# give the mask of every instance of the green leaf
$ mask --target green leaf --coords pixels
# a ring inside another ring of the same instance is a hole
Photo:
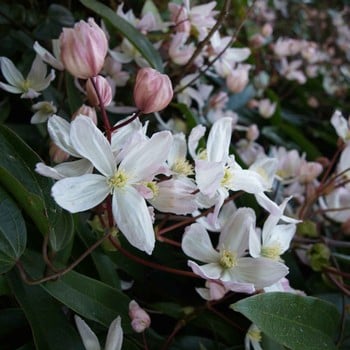
[[[35,164],[42,161],[38,155],[19,137],[9,129],[4,126],[0,126],[0,148],[2,151],[0,154],[0,182],[14,198],[19,206],[29,215],[39,230],[44,235],[50,234],[50,241],[53,245],[52,248],[57,251],[63,249],[69,242],[73,234],[73,222],[70,214],[66,212],[56,204],[50,194],[53,181],[34,172]]]
[[[63,312],[60,304],[56,301],[39,286],[29,286],[23,283],[14,270],[8,274],[9,283],[13,293],[21,306],[31,327],[36,346],[36,350],[60,350],[64,349],[85,350],[77,332],[67,319]],[[64,346],[61,344],[64,340]]]
[[[91,10],[95,12],[110,24],[114,28],[117,30],[131,42],[140,53],[148,62],[152,67],[156,69],[160,72],[163,72],[162,60],[160,56],[158,51],[154,48],[147,38],[142,34],[134,27],[108,7],[97,1],[93,0],[80,0],[82,4]]]
[[[130,300],[126,295],[116,289],[109,286],[99,281],[73,271],[71,271],[63,276],[58,280],[54,282],[49,282],[40,286],[55,298],[80,315],[84,318],[95,321],[107,327],[117,316],[121,316],[123,324],[122,326],[125,333],[131,331],[128,313],[128,307]]]
[[[329,303],[313,297],[307,297],[289,293],[277,292],[272,292],[249,297],[231,305],[232,309],[241,313],[258,326],[262,332],[266,334],[272,339],[292,350],[336,350],[333,340],[336,330],[339,325],[340,316],[335,306]]]
[[[200,124],[199,119],[187,105],[183,103],[173,103],[170,105],[178,109],[183,115],[186,120],[188,129],[190,130],[199,124]]]
[[[13,200],[4,189],[0,185],[0,273],[4,273],[10,270],[15,264],[18,259],[23,253],[25,249],[27,240],[27,233],[25,223],[21,212]]]

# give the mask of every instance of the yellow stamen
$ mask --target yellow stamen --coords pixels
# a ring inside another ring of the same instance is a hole
[[[194,174],[193,167],[186,159],[178,159],[172,166],[172,170],[177,173],[182,174],[186,176],[192,175]]]
[[[232,181],[233,176],[231,171],[227,168],[225,168],[223,177],[221,181],[221,186],[226,187],[230,187],[230,185]]]
[[[220,252],[220,258],[219,262],[222,267],[226,269],[229,269],[236,266],[237,264],[237,259],[236,254],[228,250],[224,250]]]
[[[113,176],[108,179],[108,183],[111,188],[113,189],[117,188],[121,188],[125,186],[128,180],[128,176],[126,174],[123,170],[118,170]]]
[[[282,250],[280,245],[277,241],[275,244],[270,246],[264,247],[262,247],[261,252],[261,256],[274,260],[279,260],[281,253]]]

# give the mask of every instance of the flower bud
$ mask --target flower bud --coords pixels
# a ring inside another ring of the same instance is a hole
[[[232,71],[231,72],[226,78],[226,83],[227,87],[230,91],[234,93],[238,93],[243,91],[247,85],[249,81],[249,69],[252,67],[249,65],[239,65],[237,68]]]
[[[276,103],[272,103],[269,99],[263,99],[259,101],[258,111],[261,116],[266,119],[272,117],[275,112],[276,108]]]
[[[256,140],[259,136],[259,130],[257,125],[256,124],[252,124],[252,125],[248,127],[246,134],[246,138],[251,142]]]
[[[135,103],[137,107],[142,113],[146,114],[150,113],[157,112],[163,109],[169,104],[172,99],[173,95],[173,90],[171,82],[168,76],[157,71],[151,68],[143,68],[138,71],[134,88],[134,92],[133,94]]]
[[[52,161],[57,164],[61,163],[65,161],[69,158],[70,155],[64,151],[55,144],[52,141],[50,144],[49,150],[49,154]]]
[[[136,301],[132,300],[129,304],[129,315],[132,321],[131,320],[131,325],[135,332],[140,333],[142,333],[145,329],[149,327],[151,323],[151,320],[148,314],[140,307]]]
[[[106,36],[102,29],[95,23],[94,19],[90,18],[89,17],[88,22],[82,21],[75,24],[74,28],[64,28],[59,38],[61,54],[60,53],[61,60],[66,70],[67,70],[74,76],[78,78],[85,79],[96,76],[102,68],[108,48],[108,44]]]
[[[86,83],[86,88],[87,96],[89,101],[92,106],[99,106],[100,104],[94,85],[91,80],[93,79],[94,82],[98,93],[101,99],[103,106],[107,106],[111,103],[112,97],[112,89],[108,81],[103,77],[99,75],[97,76],[89,79]]]
[[[96,126],[97,124],[97,116],[96,111],[94,107],[86,106],[88,105],[83,104],[72,116],[71,120],[73,121],[77,116],[82,115],[83,115],[91,119]]]

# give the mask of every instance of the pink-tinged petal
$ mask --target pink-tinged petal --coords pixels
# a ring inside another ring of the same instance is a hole
[[[99,350],[101,349],[98,338],[88,325],[79,316],[75,315],[75,322],[79,332],[82,341],[86,350]]]
[[[83,158],[90,160],[97,170],[107,177],[114,175],[116,165],[115,162],[111,147],[107,139],[90,118],[80,115],[71,123],[70,137],[73,146]]]
[[[224,175],[224,162],[211,162],[204,160],[196,160],[195,163],[196,182],[201,193],[210,197],[214,196],[217,190],[221,185],[221,181]]]
[[[121,319],[119,315],[114,321],[110,324],[108,332],[105,346],[105,350],[121,350],[123,341],[123,331],[121,325]]]
[[[192,129],[188,139],[188,146],[189,152],[192,158],[195,159],[197,158],[196,151],[200,139],[204,136],[206,129],[203,125],[198,125]]]
[[[56,182],[52,188],[52,195],[57,203],[63,208],[73,213],[84,211],[92,208],[98,205],[106,198],[110,191],[110,190],[105,177],[95,174],[87,174],[77,177],[72,177],[63,179]]]
[[[219,259],[219,254],[213,247],[208,233],[199,223],[195,223],[190,226],[186,228],[185,232],[182,239],[182,249],[186,255],[197,260],[208,263],[217,262]]]
[[[136,189],[130,186],[125,186],[125,187],[114,191],[112,203],[113,215],[119,228],[127,239],[131,245],[149,254],[151,254],[154,248],[155,242],[155,235],[149,210],[143,197],[138,193]]]
[[[24,82],[24,78],[20,71],[16,68],[12,61],[5,57],[1,57],[0,60],[1,67],[1,71],[6,80],[9,84],[14,86],[18,88],[21,88],[22,83]]]
[[[232,131],[232,118],[227,117],[223,117],[214,123],[210,131],[208,138],[207,144],[207,148],[208,160],[214,162],[222,162],[222,161],[226,162],[228,157]]]
[[[54,115],[48,119],[48,131],[53,142],[61,149],[72,156],[80,158],[79,154],[73,147],[71,143],[70,136],[70,124],[64,119],[56,115]]]
[[[168,155],[172,142],[172,137],[171,133],[167,131],[159,132],[153,135],[151,139],[140,142],[140,144],[131,149],[119,165],[119,169],[123,169],[126,173],[131,175],[132,179],[131,181],[135,183],[142,180],[152,179],[160,167],[165,161]]]
[[[219,188],[217,192],[214,210],[213,213],[209,213],[207,216],[208,221],[209,225],[215,227],[218,225],[217,221],[220,210],[222,208],[224,201],[228,196],[228,194],[229,194],[227,190],[223,188]]]
[[[255,222],[256,218],[255,213],[251,208],[239,208],[228,220],[224,225],[221,232],[218,245],[219,248],[228,249],[233,252],[237,253],[238,257],[243,255],[246,250],[248,250],[249,234],[250,230],[255,226]]]
[[[188,266],[192,269],[193,273],[194,273],[205,279],[219,279],[221,275],[222,271],[222,270],[221,266],[217,263],[211,263],[199,266],[199,265],[192,261],[188,261]]]
[[[287,266],[279,262],[270,259],[259,257],[261,258],[251,258],[248,257],[244,258],[239,259],[236,267],[230,271],[233,279],[239,282],[252,283],[256,289],[261,289],[269,286],[275,283],[288,274],[289,270]]]
[[[254,293],[256,290],[254,286],[255,285],[251,283],[233,282],[223,282],[224,286],[229,290],[239,293],[243,293],[250,294]]]

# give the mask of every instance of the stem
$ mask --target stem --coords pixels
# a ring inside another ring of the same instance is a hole
[[[236,323],[224,315],[214,308],[210,302],[208,302],[207,305],[208,310],[212,312],[234,327],[238,329],[239,331],[244,332],[245,330]]]
[[[128,251],[121,247],[121,245],[111,236],[109,236],[109,239],[113,246],[118,249],[118,251],[124,255],[125,256],[143,265],[159,270],[167,272],[178,275],[196,278],[202,278],[192,272],[180,270],[160,265],[156,263],[151,262],[139,257],[134,255]]]
[[[144,345],[144,350],[148,350],[147,340],[145,334],[145,332],[142,332],[142,336]]]
[[[111,130],[112,132],[130,123],[134,120],[142,115],[142,113],[139,109],[134,115],[125,121],[121,123],[115,125]]]
[[[98,90],[95,82],[93,78],[90,78],[90,80],[95,90],[96,94],[98,98],[100,109],[105,131],[107,136],[108,141],[111,142],[111,126],[103,103],[102,100],[101,96]]]
[[[22,280],[26,283],[30,285],[35,285],[40,284],[44,282],[56,279],[71,271],[73,269],[84,259],[100,245],[104,240],[110,236],[110,234],[106,234],[108,235],[103,236],[90,247],[76,260],[70,265],[64,269],[61,270],[51,275],[43,277],[39,279],[31,279],[26,272],[22,263],[20,260],[17,261],[16,266],[18,269],[20,273]]]
[[[186,321],[182,319],[181,321],[180,319],[174,328],[172,332],[168,337],[163,347],[162,346],[162,350],[167,350],[172,342],[176,334],[186,325]]]

